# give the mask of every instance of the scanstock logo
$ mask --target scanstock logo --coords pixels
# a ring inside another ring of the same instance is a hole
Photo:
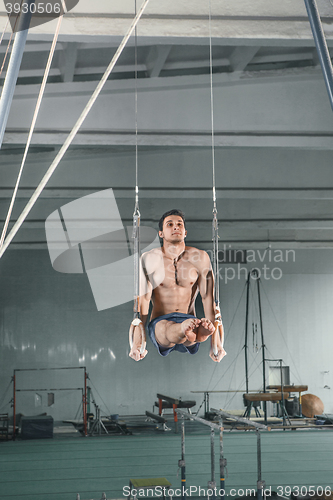
[[[45,224],[47,244],[52,265],[55,270],[62,273],[86,273],[90,284],[98,311],[105,310],[133,300],[134,292],[134,255],[132,234],[133,226],[124,227],[112,188],[86,196],[62,206],[48,217]],[[140,231],[141,247],[142,253],[160,247],[158,233],[153,228],[141,226]],[[160,277],[160,283],[163,279],[164,275]]]
[[[79,2],[79,0],[3,0],[6,12],[9,18],[12,30],[14,32],[20,31],[35,27],[48,22],[57,18],[64,13],[71,11]],[[25,14],[24,18],[19,19],[19,14]],[[66,12],[62,12],[64,8]]]

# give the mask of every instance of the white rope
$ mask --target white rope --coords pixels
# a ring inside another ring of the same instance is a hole
[[[66,6],[63,0],[61,0],[62,4],[62,11],[59,17],[48,59],[42,82],[40,90],[29,133],[21,165],[14,190],[11,201],[1,236],[0,243],[0,248],[2,248],[9,224],[14,204],[16,199],[17,193],[23,170],[26,160],[29,148],[31,143],[32,137],[39,112],[41,104],[48,78],[56,46],[58,39],[63,16],[66,11]]]
[[[13,29],[8,42],[7,47],[2,64],[0,70],[0,77],[2,73],[5,65],[10,47],[11,43],[19,17],[19,13],[16,17],[16,18]],[[11,16],[11,13],[10,16],[9,16],[4,30],[1,38],[0,45],[1,45],[5,33]]]
[[[10,22],[11,12],[10,15],[9,15],[5,26],[2,34],[0,40],[0,45],[1,45],[5,34],[9,23]]]
[[[215,151],[214,128],[214,111],[213,88],[213,69],[212,46],[212,41],[211,18],[211,0],[209,0],[209,36],[210,70],[210,91],[211,113],[211,130],[212,152],[212,157],[213,179],[213,196],[214,208],[216,211],[216,192],[215,169]]]
[[[140,289],[140,223],[139,197],[138,176],[138,101],[137,78],[137,27],[135,27],[135,180],[136,184],[135,191],[135,206],[133,216],[133,233],[132,237],[134,238],[134,318],[140,317],[140,305],[139,301]],[[137,2],[135,1],[135,15],[137,12]]]
[[[0,69],[0,77],[2,73],[5,65],[12,39],[15,32],[16,26],[20,16],[19,12],[16,16],[15,22],[13,27],[12,30],[7,47],[2,65]],[[11,12],[6,23],[4,30],[1,37],[0,44],[1,45],[9,22],[12,15],[12,12]],[[20,11],[21,11],[23,0],[21,0],[20,7]]]
[[[144,1],[139,11],[113,57],[101,80],[73,128],[57,155],[38,186],[17,220],[7,237],[0,251],[0,259],[21,226],[37,200],[39,196],[60,162],[76,135],[104,86],[131,35],[150,0],[144,0]]]
[[[135,27],[135,159],[136,177],[135,200],[135,212],[139,213],[139,201],[138,197],[139,193],[138,180],[138,92],[137,85],[138,73],[137,68],[138,64],[137,53],[137,27]],[[136,0],[135,1],[135,14],[137,13],[137,9]]]
[[[220,297],[219,298],[218,255],[218,238],[219,240],[218,229],[217,207],[216,198],[216,186],[215,163],[215,142],[214,138],[215,134],[214,127],[214,110],[213,87],[213,65],[212,46],[211,11],[211,0],[209,0],[209,48],[210,70],[210,93],[211,115],[211,133],[212,155],[212,173],[213,195],[213,218],[212,229],[213,251],[213,271],[215,278],[215,288],[214,292],[216,305],[219,307]]]

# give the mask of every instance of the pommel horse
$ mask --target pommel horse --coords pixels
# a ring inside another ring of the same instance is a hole
[[[299,393],[299,416],[302,417],[302,399],[301,392],[304,392],[308,390],[308,386],[306,385],[283,385],[283,391],[287,391],[290,393]],[[271,385],[266,387],[268,388],[266,389],[272,390],[281,391],[281,385]]]
[[[284,400],[289,397],[289,392],[263,392],[261,393],[246,393],[243,395],[244,401],[248,402],[246,409],[244,413],[243,417],[249,418],[251,413],[252,407],[254,406],[253,403],[258,402],[279,402],[283,416],[283,420],[287,419],[290,425],[289,415],[287,415],[284,404]],[[255,406],[256,417],[260,417],[260,414]]]

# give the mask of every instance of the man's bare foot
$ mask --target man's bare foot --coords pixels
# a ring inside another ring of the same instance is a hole
[[[200,322],[200,325],[198,329],[196,340],[198,342],[202,342],[206,341],[208,337],[209,337],[214,333],[215,329],[214,325],[211,321],[206,318],[202,318]]]
[[[142,354],[141,351],[142,342],[145,342],[145,334],[142,333],[142,330],[140,326],[136,326],[135,325],[134,330],[132,337],[132,346],[130,351],[129,356],[130,357],[136,361],[138,361],[144,358],[148,352],[145,348]]]
[[[195,343],[197,338],[197,330],[200,324],[200,320],[196,318],[190,318],[181,323],[181,328],[182,332],[188,341],[192,343]]]

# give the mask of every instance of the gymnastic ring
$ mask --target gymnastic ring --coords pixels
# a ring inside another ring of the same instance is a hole
[[[129,331],[129,343],[131,350],[133,346],[133,339],[135,326],[139,326],[141,335],[141,343],[140,354],[143,355],[146,348],[146,338],[145,331],[142,320],[139,318],[135,318],[131,323]]]
[[[220,310],[219,306],[216,306],[215,317],[215,322],[218,321],[219,325],[222,325],[222,319]]]
[[[213,334],[212,344],[213,352],[213,353],[216,357],[218,354],[217,344],[218,334],[219,336],[220,343],[222,341],[224,332],[222,321],[221,317],[216,318],[214,324],[215,330]]]

